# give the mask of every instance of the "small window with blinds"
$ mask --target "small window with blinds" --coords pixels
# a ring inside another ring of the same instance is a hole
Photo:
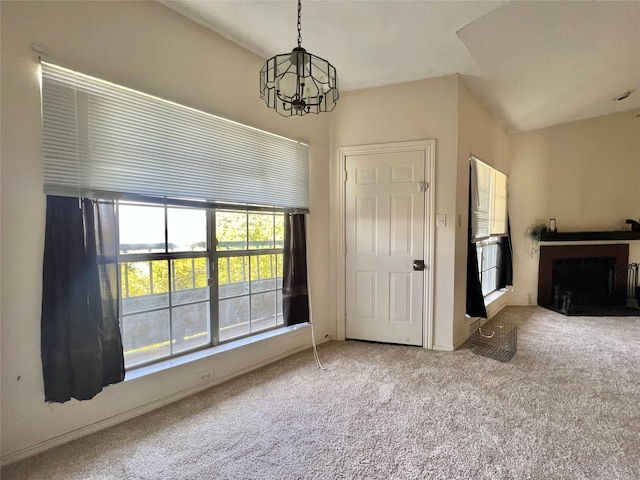
[[[471,157],[471,203],[472,239],[477,242],[495,236],[502,236],[507,234],[507,187],[508,179],[506,175],[474,157]]]
[[[507,220],[507,195],[508,179],[506,175],[474,157],[471,157],[471,209],[472,241],[475,242],[478,261],[478,270],[484,297],[497,290],[498,286],[500,269],[499,262],[500,237],[507,235],[508,231]]]

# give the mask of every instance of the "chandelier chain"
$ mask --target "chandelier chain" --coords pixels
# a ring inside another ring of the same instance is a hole
[[[298,0],[297,19],[297,27],[298,35],[297,39],[298,47],[301,47],[301,40],[302,42],[301,33],[301,0]]]

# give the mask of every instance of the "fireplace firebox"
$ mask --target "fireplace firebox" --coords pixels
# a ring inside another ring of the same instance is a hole
[[[609,306],[624,305],[626,300],[627,269],[629,250],[628,244],[609,244],[607,245],[577,245],[541,246],[540,253],[538,291],[538,305],[567,314],[588,314],[590,310]]]

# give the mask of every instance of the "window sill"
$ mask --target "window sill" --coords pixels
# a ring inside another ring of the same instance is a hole
[[[511,287],[501,289],[497,290],[490,293],[484,297],[485,305],[487,307],[488,307],[494,302],[501,298],[503,296],[510,292]]]
[[[507,294],[512,290],[513,286],[508,286],[508,287],[498,290],[492,292],[484,296],[485,307],[487,311],[488,318],[492,318],[496,313],[502,309],[504,305],[500,305],[501,298]],[[465,313],[466,322],[470,322],[479,317],[472,317]]]
[[[186,365],[199,360],[210,358],[223,353],[257,344],[273,338],[295,334],[298,330],[311,328],[309,323],[302,323],[292,326],[284,327],[255,335],[213,347],[208,348],[169,359],[160,362],[131,369],[126,372],[125,378],[125,382],[136,379],[165,370]]]

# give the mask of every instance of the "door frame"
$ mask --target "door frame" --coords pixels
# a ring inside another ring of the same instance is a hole
[[[424,230],[424,258],[427,265],[425,270],[423,296],[423,349],[433,349],[433,316],[434,250],[435,186],[434,182],[435,158],[435,139],[425,140],[338,147],[338,179],[337,204],[338,216],[336,230],[338,241],[336,252],[336,271],[337,275],[336,282],[336,311],[337,325],[336,336],[337,340],[345,340],[346,336],[346,160],[348,156],[359,155],[370,155],[386,153],[396,153],[410,151],[423,151],[425,160],[425,180],[428,186],[426,196],[427,205],[425,209]]]

